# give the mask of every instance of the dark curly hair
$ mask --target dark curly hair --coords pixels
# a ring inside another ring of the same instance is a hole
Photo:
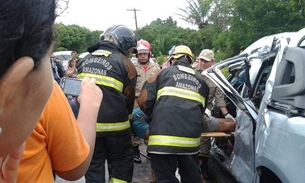
[[[55,0],[6,0],[0,2],[0,79],[8,68],[20,57],[27,56],[31,57],[35,63],[35,68],[39,67],[41,60],[45,57],[53,42],[54,38],[53,26],[56,16],[55,11],[56,5]]]

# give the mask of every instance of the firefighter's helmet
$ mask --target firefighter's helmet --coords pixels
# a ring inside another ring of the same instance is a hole
[[[105,36],[106,38],[107,34],[108,34],[115,39],[115,41],[120,47],[124,52],[126,52],[132,48],[134,48],[135,49],[137,45],[137,40],[135,35],[133,31],[126,26],[124,25],[115,25],[117,26],[113,26],[113,28],[108,31],[110,32],[105,33],[104,37]]]
[[[152,50],[150,43],[148,41],[141,39],[137,42],[137,53],[150,53]]]
[[[192,61],[193,57],[193,54],[191,50],[188,46],[182,45],[177,46],[175,47],[173,52],[172,54],[172,58],[173,58],[177,59],[182,57],[183,56],[188,56]]]
[[[116,26],[110,26],[112,27],[108,27],[101,35],[100,33],[100,38],[99,36],[100,40],[104,40],[104,35],[109,32],[111,31],[109,30],[111,30]]]

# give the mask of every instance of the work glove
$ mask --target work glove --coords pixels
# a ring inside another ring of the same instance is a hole
[[[224,117],[227,119],[231,119],[235,121],[236,121],[234,117],[228,113],[227,113],[223,115],[225,116]]]
[[[205,110],[205,114],[208,116],[211,116],[211,111],[210,110],[206,108]]]

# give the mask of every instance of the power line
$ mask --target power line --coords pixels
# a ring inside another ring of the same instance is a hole
[[[135,22],[136,30],[138,29],[137,20],[137,16],[136,12],[141,10],[137,9],[133,8],[134,9],[127,9],[127,11],[133,11],[134,13]]]

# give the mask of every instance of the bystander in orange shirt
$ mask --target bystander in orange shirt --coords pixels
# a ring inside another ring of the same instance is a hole
[[[52,171],[53,169],[59,171],[65,171],[72,170],[83,162],[87,157],[89,153],[89,146],[83,137],[76,120],[72,112],[69,104],[59,86],[54,82],[53,92],[34,130],[26,141],[25,151],[18,170],[18,175],[17,182],[28,183],[32,183],[37,182],[42,183],[48,183],[55,182]]]

